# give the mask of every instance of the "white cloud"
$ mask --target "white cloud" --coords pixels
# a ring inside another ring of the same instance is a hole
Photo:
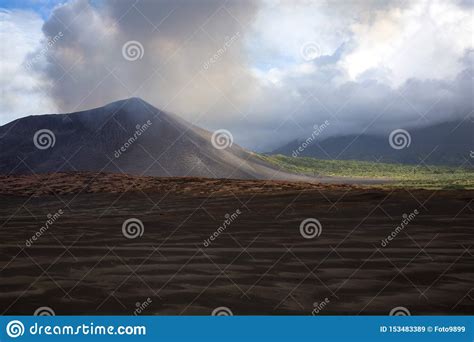
[[[0,68],[0,86],[1,90],[0,113],[0,124],[4,124],[16,118],[31,114],[36,114],[54,112],[55,108],[54,102],[49,95],[47,91],[47,81],[41,78],[37,73],[27,70],[24,63],[30,58],[34,57],[34,53],[40,48],[44,38],[41,28],[43,24],[43,20],[36,13],[28,11],[10,11],[2,10],[0,13],[0,41],[2,42]]]
[[[393,85],[399,85],[411,78],[428,79],[440,79],[453,78],[460,72],[463,67],[459,60],[467,49],[473,49],[473,13],[452,3],[436,1],[415,1],[409,7],[401,9],[397,8],[378,13],[373,20],[366,22],[357,22],[352,25],[353,39],[356,45],[355,49],[345,57],[341,64],[348,72],[352,79],[356,79],[360,75],[371,68],[390,69]]]

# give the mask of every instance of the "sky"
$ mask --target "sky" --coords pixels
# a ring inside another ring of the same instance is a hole
[[[366,133],[385,134],[393,129],[421,127],[453,120],[460,120],[473,116],[474,22],[474,0],[364,1],[290,1],[262,0],[247,1],[183,0],[132,0],[128,1],[94,0],[49,1],[45,0],[5,1],[0,4],[0,39],[2,43],[0,59],[0,126],[28,114],[67,113],[101,106],[120,99],[136,96],[209,130],[224,129],[231,131],[237,144],[259,151],[269,151],[297,138],[304,139],[312,134],[315,125],[330,123],[321,138],[337,135]]]

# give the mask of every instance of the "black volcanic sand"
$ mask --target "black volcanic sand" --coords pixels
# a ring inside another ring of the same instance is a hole
[[[369,189],[327,186],[320,189],[291,191],[256,187],[255,191],[238,194],[238,182],[225,193],[209,191],[204,181],[194,195],[165,192],[87,193],[31,197],[0,195],[0,307],[3,314],[32,314],[38,307],[49,306],[59,315],[80,315],[133,314],[138,305],[150,299],[142,314],[153,315],[208,315],[217,307],[229,307],[235,315],[256,315],[311,314],[315,304],[325,302],[319,314],[367,314],[386,315],[395,307],[404,306],[414,315],[455,314],[474,314],[474,282],[472,191],[417,191]],[[310,217],[318,218],[323,226],[321,235],[313,239],[302,238],[299,229],[300,221]],[[136,239],[126,239],[122,233],[122,222],[131,217],[142,219],[145,233]],[[24,244],[45,222],[46,216],[63,208],[64,214],[29,248]],[[404,213],[411,214],[416,208],[420,212],[387,247],[382,247],[380,242],[399,225]],[[243,213],[207,248],[202,244],[223,222],[226,214],[233,214],[238,208]]]

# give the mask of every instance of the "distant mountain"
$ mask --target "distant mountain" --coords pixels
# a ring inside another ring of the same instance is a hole
[[[409,145],[399,149],[393,148],[390,144],[390,134],[385,136],[364,134],[360,135],[351,135],[331,137],[320,141],[314,141],[303,148],[306,138],[293,141],[273,151],[272,154],[294,155],[324,159],[355,160],[390,162],[409,164],[418,164],[422,162],[426,164],[439,165],[469,166],[470,153],[474,148],[474,123],[467,119],[463,121],[449,122],[416,129],[406,129],[410,137],[405,141],[402,133],[394,135],[392,140],[397,147],[401,147],[409,141]],[[397,145],[397,135],[399,140]]]
[[[0,174],[22,174],[79,171],[126,173],[136,175],[165,176],[195,176],[217,178],[266,179],[270,178],[283,179],[299,178],[297,176],[277,171],[275,167],[263,161],[252,153],[235,144],[224,149],[215,148],[211,141],[212,134],[189,123],[172,114],[161,111],[143,100],[135,98],[114,102],[103,107],[70,114],[59,114],[31,116],[19,119],[0,127]],[[225,135],[217,141],[225,145]]]

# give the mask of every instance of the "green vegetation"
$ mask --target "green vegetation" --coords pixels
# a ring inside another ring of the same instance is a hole
[[[347,160],[323,160],[305,157],[299,157],[295,158],[281,155],[259,155],[259,157],[285,170],[292,172],[301,174],[323,176],[372,178],[393,180],[394,182],[383,186],[427,188],[432,189],[474,189],[474,168],[461,168],[442,166],[409,165]]]

